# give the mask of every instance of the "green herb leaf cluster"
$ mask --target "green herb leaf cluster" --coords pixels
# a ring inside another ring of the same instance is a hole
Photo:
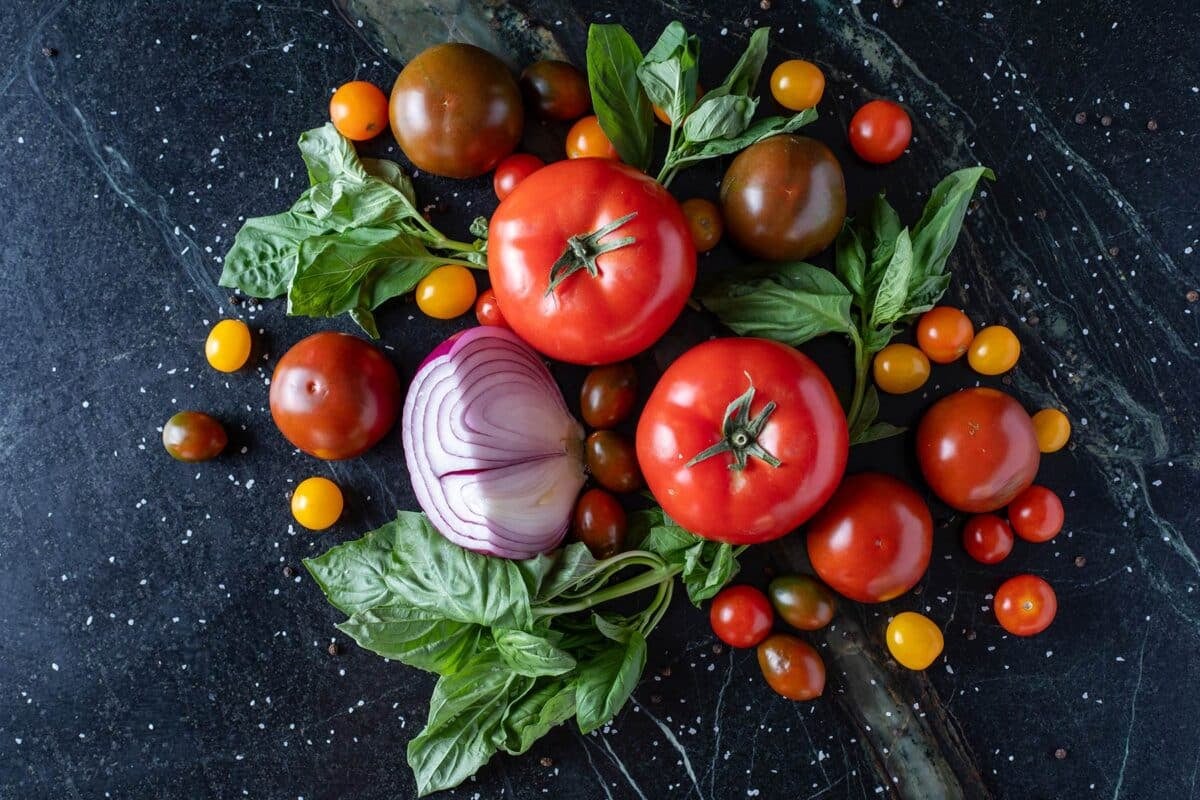
[[[855,386],[847,416],[852,444],[878,440],[901,433],[904,429],[876,420],[879,408],[878,390],[867,382],[868,369],[875,354],[885,347],[900,327],[934,306],[950,284],[947,261],[960,232],[970,199],[980,179],[995,179],[992,171],[984,167],[973,167],[952,172],[935,187],[919,220],[912,228],[903,227],[896,212],[881,193],[866,214],[846,222],[836,242],[834,273],[804,262],[753,265],[735,276],[718,280],[700,291],[703,304],[738,334],[766,337],[796,346],[823,334],[838,333],[849,336],[855,352]]]
[[[816,111],[810,108],[789,117],[770,117],[754,121],[759,98],[753,94],[768,52],[769,29],[760,27],[752,34],[746,50],[722,83],[698,99],[699,38],[687,33],[680,21],[669,23],[651,49],[644,56],[628,32],[618,24],[593,24],[589,30],[586,58],[590,89],[599,123],[625,162],[648,171],[653,153],[655,127],[652,106],[659,106],[671,120],[667,152],[657,178],[666,186],[680,170],[708,159],[737,152],[772,135],[794,131],[817,119]]]
[[[469,244],[448,239],[427,222],[418,211],[412,182],[393,161],[359,158],[352,143],[328,124],[302,134],[298,143],[311,185],[287,212],[246,220],[225,258],[219,285],[239,289],[249,296],[265,298],[287,296],[289,314],[314,317],[330,317],[347,312],[373,339],[379,336],[372,312],[389,299],[413,291],[419,281],[440,264],[457,263],[474,267],[486,266],[485,241],[479,240]]]
[[[574,717],[581,732],[587,733],[607,723],[623,707],[641,677],[647,658],[646,637],[661,619],[671,601],[675,575],[681,575],[693,603],[712,596],[737,572],[736,556],[730,546],[702,540],[674,525],[657,510],[632,515],[644,539],[642,548],[597,561],[582,543],[573,543],[553,553],[522,561],[492,558],[464,550],[439,535],[423,514],[401,511],[395,521],[304,563],[332,605],[349,617],[337,627],[367,650],[440,676],[433,693],[425,729],[409,743],[407,755],[421,795],[456,786],[480,769],[496,752],[523,753],[552,728]],[[604,607],[613,600],[634,595],[644,599],[633,614],[618,614]]]

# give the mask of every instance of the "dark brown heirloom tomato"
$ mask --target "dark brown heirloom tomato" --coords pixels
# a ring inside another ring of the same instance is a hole
[[[363,340],[345,333],[321,332],[303,339],[284,354],[274,370],[270,388],[270,410],[275,423],[286,438],[296,447],[318,458],[329,460],[347,459],[360,455],[380,440],[394,424],[400,408],[401,386],[395,369],[380,351]]]
[[[502,61],[483,49],[464,43],[445,43],[428,48],[405,66],[393,86],[390,102],[391,127],[399,145],[416,167],[434,174],[457,178],[468,178],[486,173],[516,148],[523,130],[523,111],[519,88]]]
[[[591,427],[601,429],[611,428],[628,418],[632,412],[637,398],[637,375],[633,366],[626,362],[593,368],[587,375],[581,390],[581,410],[584,421]]]
[[[586,77],[581,70],[567,62],[555,60],[546,60],[533,63],[521,73],[520,86],[527,108],[543,118],[561,121],[575,120],[587,113],[591,107],[590,93]]]
[[[588,469],[594,479],[602,486],[611,491],[625,493],[635,491],[643,485],[640,469],[638,465],[634,443],[624,436],[613,431],[595,431],[588,436],[585,443],[586,460]]]
[[[779,616],[796,629],[811,631],[821,629],[830,623],[836,610],[836,601],[833,593],[816,579],[808,575],[789,575],[775,578],[769,585],[768,594]]]
[[[721,184],[720,197],[726,229],[740,246],[755,256],[775,260],[805,259],[821,251],[831,244],[841,228],[846,212],[846,195],[842,168],[833,153],[823,144],[810,138],[793,135],[778,135],[753,145],[740,153],[730,165]]]
[[[814,699],[823,693],[826,677],[825,666],[820,656],[814,648],[806,642],[790,634],[780,633],[771,636],[758,645],[757,655],[760,668],[769,686],[780,695],[792,700],[805,701]]]
[[[607,558],[621,551],[624,546],[627,530],[627,521],[625,511],[613,495],[601,489],[590,489],[583,494],[577,502],[574,512],[572,529],[577,539],[585,544],[595,558]]]
[[[216,457],[223,451],[228,442],[227,435],[220,422],[208,415],[197,411],[180,411],[171,417],[164,425],[162,431],[162,439],[165,450],[175,459],[186,462],[202,462]]]

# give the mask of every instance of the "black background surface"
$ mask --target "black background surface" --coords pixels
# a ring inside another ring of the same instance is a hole
[[[414,506],[397,432],[360,460],[326,465],[291,451],[269,421],[266,380],[278,354],[311,331],[352,323],[285,318],[281,302],[234,308],[215,280],[240,218],[284,209],[306,184],[294,140],[325,120],[327,92],[355,76],[389,87],[396,71],[364,28],[323,3],[8,0],[0,19],[0,441],[5,519],[0,529],[0,798],[397,798],[414,794],[403,746],[423,723],[431,677],[345,646],[336,658],[326,653],[337,617],[298,562]],[[905,220],[915,220],[927,190],[949,169],[983,162],[997,171],[957,248],[950,296],[977,322],[1014,325],[1026,350],[1006,383],[1030,410],[1060,403],[1076,423],[1070,450],[1044,458],[1040,480],[1064,496],[1068,528],[1052,544],[1019,546],[1000,567],[974,565],[957,546],[957,522],[940,505],[933,566],[917,592],[872,611],[878,632],[897,610],[924,610],[946,630],[946,655],[928,673],[938,703],[961,724],[991,791],[1003,798],[1197,798],[1200,577],[1197,313],[1186,294],[1197,287],[1197,11],[1194,3],[876,3],[674,4],[663,0],[580,12],[542,1],[530,9],[581,63],[586,24],[612,14],[645,46],[677,16],[703,39],[702,81],[718,83],[755,24],[771,25],[774,40],[767,68],[794,54],[818,61],[830,79],[818,122],[806,131],[828,143],[845,163],[852,213],[883,187]],[[680,599],[651,642],[650,664],[633,702],[604,733],[584,738],[564,725],[519,759],[499,757],[451,797],[873,798],[888,795],[856,736],[829,701],[795,705],[765,688],[751,652],[716,651],[706,616]],[[848,152],[843,129],[857,104],[878,95],[899,97],[914,110],[912,152],[890,168],[866,168]],[[1001,579],[1021,570],[1046,576],[1059,591],[1059,620],[1040,638],[1016,641],[995,625],[988,600]],[[219,461],[188,467],[165,456],[156,427],[180,408],[202,408],[224,419],[234,442]],[[386,351],[406,378],[434,344],[469,321],[431,322],[400,301],[379,316]],[[328,474],[347,490],[347,514],[321,535],[293,529],[286,507],[289,488],[308,474]],[[226,377],[207,368],[202,351],[208,326],[230,313],[249,318],[261,348],[254,367]],[[459,183],[420,176],[419,197],[443,205],[436,222],[455,233],[495,205],[488,178]],[[910,424],[931,400],[976,378],[959,366],[938,369],[922,393],[885,402],[884,418]],[[908,438],[855,449],[852,469],[876,467],[913,476]],[[692,313],[641,366],[649,370],[704,334],[708,322]],[[841,387],[848,379],[846,351],[832,340],[810,348]],[[686,173],[676,194],[714,196],[720,164]],[[743,259],[726,248],[703,259],[703,270],[728,269]],[[552,156],[556,132],[533,129],[533,148]],[[748,558],[744,579],[762,582],[763,556]]]

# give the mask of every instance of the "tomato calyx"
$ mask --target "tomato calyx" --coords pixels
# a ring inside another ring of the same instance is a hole
[[[573,235],[567,241],[567,246],[562,254],[553,264],[550,271],[550,280],[544,295],[549,295],[568,277],[583,269],[587,270],[592,277],[597,277],[600,270],[596,261],[600,255],[633,244],[637,239],[632,236],[625,236],[602,243],[600,240],[619,229],[637,216],[637,212],[633,211],[590,232]]]
[[[737,471],[745,470],[749,457],[758,458],[773,467],[779,467],[782,462],[756,441],[777,406],[776,401],[769,401],[754,418],[750,418],[750,408],[756,391],[752,382],[746,392],[728,404],[722,424],[722,439],[694,456],[685,466],[689,467],[723,453],[731,453],[734,460],[727,468]]]

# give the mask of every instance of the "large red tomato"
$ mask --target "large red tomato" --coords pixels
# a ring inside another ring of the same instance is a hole
[[[821,579],[841,595],[862,602],[882,602],[896,598],[916,585],[928,568],[932,546],[932,519],[926,503],[911,487],[893,477],[876,473],[863,473],[846,478],[830,502],[813,518],[808,527],[807,544],[810,561]]]
[[[1031,418],[1017,401],[1005,393],[989,388],[968,388],[941,399],[926,412],[917,429],[917,455],[924,478],[933,490],[947,505],[962,511],[974,513],[989,512],[1003,507],[1034,481],[1040,461],[1040,451]]]
[[[833,493],[845,469],[848,452],[848,435],[844,414],[832,387],[817,365],[795,349],[773,341],[751,338],[728,338],[704,342],[685,353],[666,370],[650,396],[639,421],[636,439],[638,460],[649,488],[666,513],[685,528],[703,537],[738,544],[751,544],[781,537],[811,517]]]
[[[273,419],[284,436],[296,447],[318,458],[329,460],[352,458],[364,452],[380,440],[394,424],[400,408],[401,386],[395,369],[379,350],[357,337],[337,332],[321,332],[305,338],[285,353],[276,366],[270,386],[270,407]]]
[[[696,254],[685,218],[677,203],[661,184],[625,165],[606,159],[581,158],[554,163],[527,177],[501,203],[489,223],[488,264],[492,287],[509,325],[525,340],[548,357],[579,364],[606,364],[629,358],[653,344],[678,317],[693,287],[696,274]]]

